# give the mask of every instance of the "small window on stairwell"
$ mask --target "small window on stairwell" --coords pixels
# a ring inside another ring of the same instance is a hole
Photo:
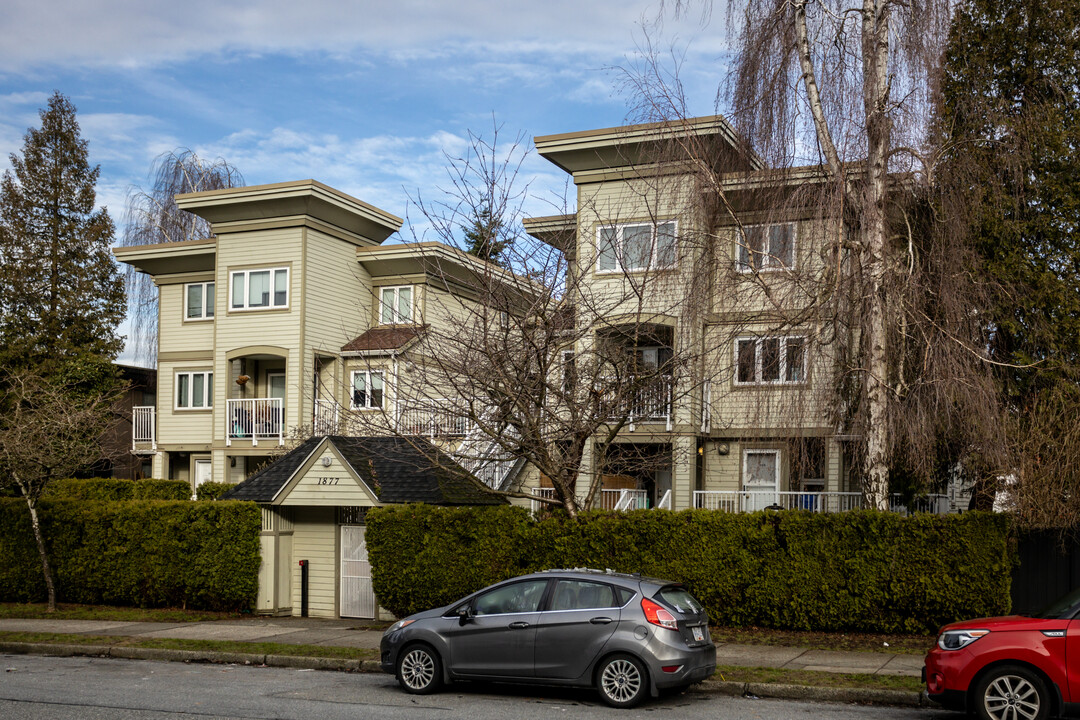
[[[380,292],[380,324],[405,324],[413,322],[413,286],[400,286],[382,288]]]
[[[184,321],[190,321],[212,319],[214,315],[215,283],[210,281],[205,283],[194,283],[184,285],[184,298],[185,304]]]
[[[379,371],[366,371],[353,371],[352,376],[352,397],[351,402],[353,410],[374,409],[383,408],[384,394],[383,372]]]

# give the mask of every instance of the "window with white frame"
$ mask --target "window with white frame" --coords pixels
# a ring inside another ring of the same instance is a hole
[[[735,384],[740,385],[785,384],[795,384],[805,382],[807,365],[806,338],[802,336],[783,336],[776,337],[738,338],[735,342]]]
[[[413,286],[398,286],[396,287],[385,287],[380,289],[380,324],[404,324],[413,322]]]
[[[273,268],[269,269],[232,271],[231,276],[231,291],[230,310],[252,310],[282,308],[288,307],[289,268]]]
[[[176,373],[176,382],[175,407],[179,410],[212,408],[213,399],[213,371],[187,371]]]
[[[352,409],[356,410],[369,409],[379,409],[383,407],[384,395],[384,384],[383,373],[379,371],[363,370],[365,371],[352,371]]]
[[[744,226],[737,235],[737,267],[740,272],[763,271],[789,269],[793,269],[795,261],[795,223],[780,223],[776,224]]]
[[[212,319],[214,315],[215,293],[215,283],[211,282],[186,284],[184,287],[185,303],[184,320],[199,320]]]
[[[676,222],[671,221],[662,223],[626,224],[598,228],[598,239],[597,272],[632,271],[673,267],[676,261]]]

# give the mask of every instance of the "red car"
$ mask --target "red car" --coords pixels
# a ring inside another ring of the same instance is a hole
[[[1039,613],[972,620],[945,625],[940,631],[936,645],[926,656],[923,677],[930,699],[947,707],[975,713],[984,720],[1042,720],[1060,715],[1080,715],[1080,589],[1076,589]]]

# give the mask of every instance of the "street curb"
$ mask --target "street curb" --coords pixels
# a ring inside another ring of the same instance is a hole
[[[804,700],[840,703],[878,704],[896,706],[933,706],[923,693],[899,690],[856,688],[820,687],[772,683],[747,683],[724,681],[706,680],[699,687],[699,691],[731,696],[743,696],[765,698]]]
[[[230,652],[207,650],[193,650],[96,645],[7,642],[0,642],[0,653],[13,654],[28,654],[59,657],[84,656],[180,662],[197,662],[281,667],[295,669],[353,672],[381,672],[378,661],[337,658]]]
[[[84,656],[180,662],[197,662],[279,667],[292,669],[374,673],[382,671],[378,661],[335,658],[212,651],[130,647],[120,646],[7,642],[0,642],[0,654],[28,654],[58,657]],[[934,706],[923,693],[897,690],[821,687],[768,683],[748,683],[713,680],[707,680],[694,688],[698,692],[728,696],[799,700],[838,703],[878,704],[896,706]]]

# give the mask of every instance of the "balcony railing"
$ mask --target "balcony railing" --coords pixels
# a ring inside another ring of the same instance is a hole
[[[314,401],[313,422],[313,435],[319,436],[340,434],[341,412],[341,407],[336,401],[317,399]]]
[[[648,491],[644,490],[612,489],[601,489],[600,494],[598,509],[622,511],[636,509],[649,509]],[[555,495],[553,488],[533,488],[532,493],[534,497],[553,499]],[[535,512],[549,504],[536,501],[532,501],[532,511]],[[579,498],[579,503],[584,501]]]
[[[398,404],[397,415],[398,432],[408,435],[417,435],[429,437],[465,437],[472,426],[461,402],[453,399],[417,399],[404,401]]]
[[[671,430],[672,399],[674,384],[674,379],[670,376],[658,376],[629,394],[617,387],[606,389],[604,401],[609,418],[622,418],[625,414],[631,431],[638,423],[665,422],[667,430]],[[627,383],[632,384],[636,382],[636,378],[630,377]],[[614,379],[603,379],[614,383]]]
[[[226,445],[231,446],[234,440],[250,440],[253,446],[258,446],[260,440],[277,440],[279,445],[283,445],[283,427],[284,423],[283,402],[281,398],[254,398],[250,399],[227,399],[226,420],[228,424],[226,435]]]
[[[156,408],[152,406],[134,406],[132,410],[132,453],[151,451],[156,451]]]
[[[749,512],[765,509],[805,510],[825,513],[840,512],[862,509],[865,505],[862,493],[854,492],[749,491],[694,491],[694,507],[731,512]],[[948,513],[948,498],[944,495],[929,495],[914,502],[911,508],[901,504],[899,495],[891,497],[890,510],[897,513],[924,512],[943,514]]]

